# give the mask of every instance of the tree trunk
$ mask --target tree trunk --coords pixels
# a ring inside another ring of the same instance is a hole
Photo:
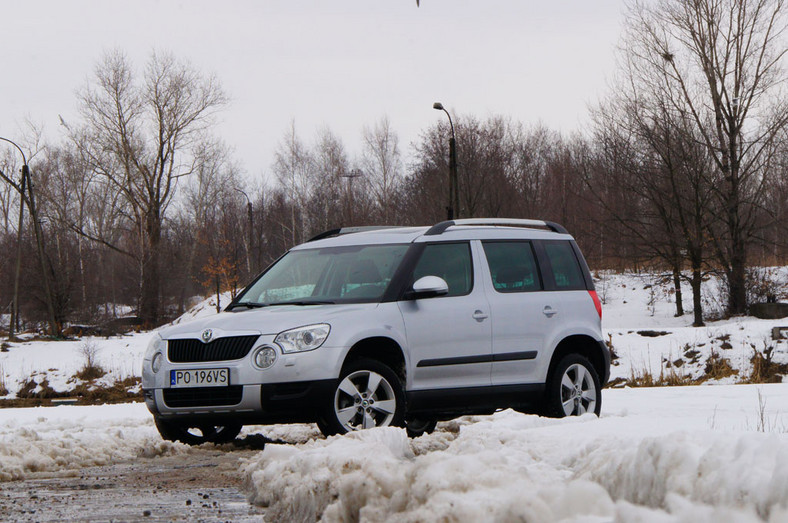
[[[144,230],[147,237],[143,243],[146,248],[143,256],[141,276],[141,287],[139,315],[145,327],[150,328],[156,326],[159,319],[159,310],[160,298],[159,294],[160,284],[160,269],[159,265],[161,240],[161,224],[157,213],[152,211],[148,213]]]
[[[693,326],[698,327],[704,326],[702,306],[701,293],[702,276],[701,271],[701,265],[698,259],[692,258],[692,275],[691,284],[693,299],[693,313],[694,317]]]
[[[675,292],[676,308],[676,312],[675,316],[679,317],[684,315],[683,300],[682,296],[681,283],[681,273],[680,269],[678,265],[674,265],[673,270],[673,279]]]
[[[746,313],[747,304],[746,295],[746,243],[743,238],[740,230],[731,231],[733,237],[731,240],[731,257],[730,270],[728,271],[729,287],[729,301],[728,312],[733,315]]]

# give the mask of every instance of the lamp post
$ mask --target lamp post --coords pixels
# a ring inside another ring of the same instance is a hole
[[[451,131],[451,137],[449,141],[449,183],[449,204],[447,208],[447,215],[449,220],[453,220],[455,217],[459,218],[460,212],[457,168],[456,143],[455,132],[451,116],[444,107],[441,102],[435,102],[432,107],[437,110],[441,110],[445,112],[449,120]]]
[[[240,193],[245,197],[247,204],[247,217],[249,230],[248,239],[248,245],[246,249],[246,257],[247,271],[251,277],[251,264],[250,260],[254,247],[254,232],[253,227],[254,223],[253,212],[253,206],[247,194],[241,189],[236,187],[235,190]]]
[[[10,184],[20,193],[20,207],[23,207],[27,203],[32,219],[42,273],[42,280],[46,297],[51,335],[56,336],[60,335],[60,329],[55,316],[50,287],[49,276],[46,265],[43,243],[43,234],[36,210],[32,180],[26,157],[22,149],[14,142],[6,138],[0,137],[0,139],[12,145],[19,151],[23,158],[22,177],[21,183],[18,185],[4,175],[1,177]],[[18,313],[18,283],[21,264],[21,230],[23,223],[23,212],[20,208],[20,213],[17,249],[17,263],[14,290],[14,315],[12,323],[17,321]],[[10,333],[14,331],[12,325]],[[27,198],[24,196],[27,191]]]

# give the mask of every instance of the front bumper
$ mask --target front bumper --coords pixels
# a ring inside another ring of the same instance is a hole
[[[225,418],[244,423],[314,422],[317,414],[333,396],[333,389],[346,351],[339,347],[323,347],[307,352],[283,354],[273,342],[273,336],[261,335],[245,356],[237,360],[188,362],[171,362],[167,344],[163,346],[164,361],[158,372],[153,373],[149,359],[143,363],[143,391],[147,407],[155,416],[172,420],[217,420]],[[172,388],[170,384],[171,370],[229,369],[229,387]],[[260,369],[252,363],[257,348],[269,345],[277,350],[277,359],[268,369]]]
[[[245,424],[302,423],[314,422],[333,396],[336,383],[335,379],[236,386],[240,389],[239,394],[226,390],[234,387],[183,389],[143,389],[146,406],[156,417],[188,423],[202,421],[216,422],[226,420]],[[167,393],[172,391],[183,392],[175,396]],[[234,404],[221,404],[225,398]],[[241,399],[235,402],[236,397]]]

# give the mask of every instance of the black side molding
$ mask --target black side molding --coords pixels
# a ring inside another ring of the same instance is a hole
[[[453,365],[494,362],[501,361],[532,360],[537,357],[538,351],[526,351],[519,352],[496,354],[489,354],[461,357],[441,358],[421,360],[417,364],[418,368]]]

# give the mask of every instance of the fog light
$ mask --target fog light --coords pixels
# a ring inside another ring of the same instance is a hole
[[[276,359],[276,351],[271,347],[266,347],[261,348],[257,350],[254,356],[254,361],[256,366],[262,369],[266,369],[272,366]]]
[[[152,358],[151,367],[154,373],[157,373],[161,368],[163,357],[163,356],[161,352],[157,352]]]

